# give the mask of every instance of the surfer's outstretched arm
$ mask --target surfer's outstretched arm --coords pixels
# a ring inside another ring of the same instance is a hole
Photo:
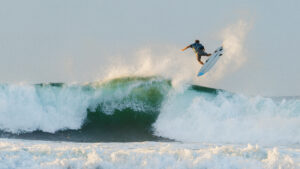
[[[185,48],[181,49],[181,51],[185,51],[187,49],[191,47],[191,45],[187,46]]]

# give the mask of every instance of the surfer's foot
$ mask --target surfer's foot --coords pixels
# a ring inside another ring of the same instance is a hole
[[[198,62],[203,65],[205,64],[201,61]]]
[[[211,56],[213,54],[208,54],[208,56]]]

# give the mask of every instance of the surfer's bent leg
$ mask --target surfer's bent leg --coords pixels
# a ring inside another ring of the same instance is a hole
[[[204,56],[211,56],[211,54],[209,54],[204,51],[203,51],[201,55]]]
[[[203,65],[204,64],[201,60],[201,55],[199,54],[197,54],[197,59],[199,63]]]

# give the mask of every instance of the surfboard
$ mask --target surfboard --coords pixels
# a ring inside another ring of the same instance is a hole
[[[208,72],[215,64],[218,60],[220,57],[221,56],[223,55],[223,48],[222,46],[218,48],[214,51],[214,52],[206,61],[198,73],[197,77],[198,76],[201,76]]]

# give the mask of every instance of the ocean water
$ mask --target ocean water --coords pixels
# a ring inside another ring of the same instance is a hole
[[[275,97],[247,96],[222,90],[193,85],[185,85],[182,90],[175,90],[170,80],[159,77],[125,77],[100,83],[74,84],[53,83],[47,84],[0,84],[0,168],[223,168],[300,168],[300,97]]]

